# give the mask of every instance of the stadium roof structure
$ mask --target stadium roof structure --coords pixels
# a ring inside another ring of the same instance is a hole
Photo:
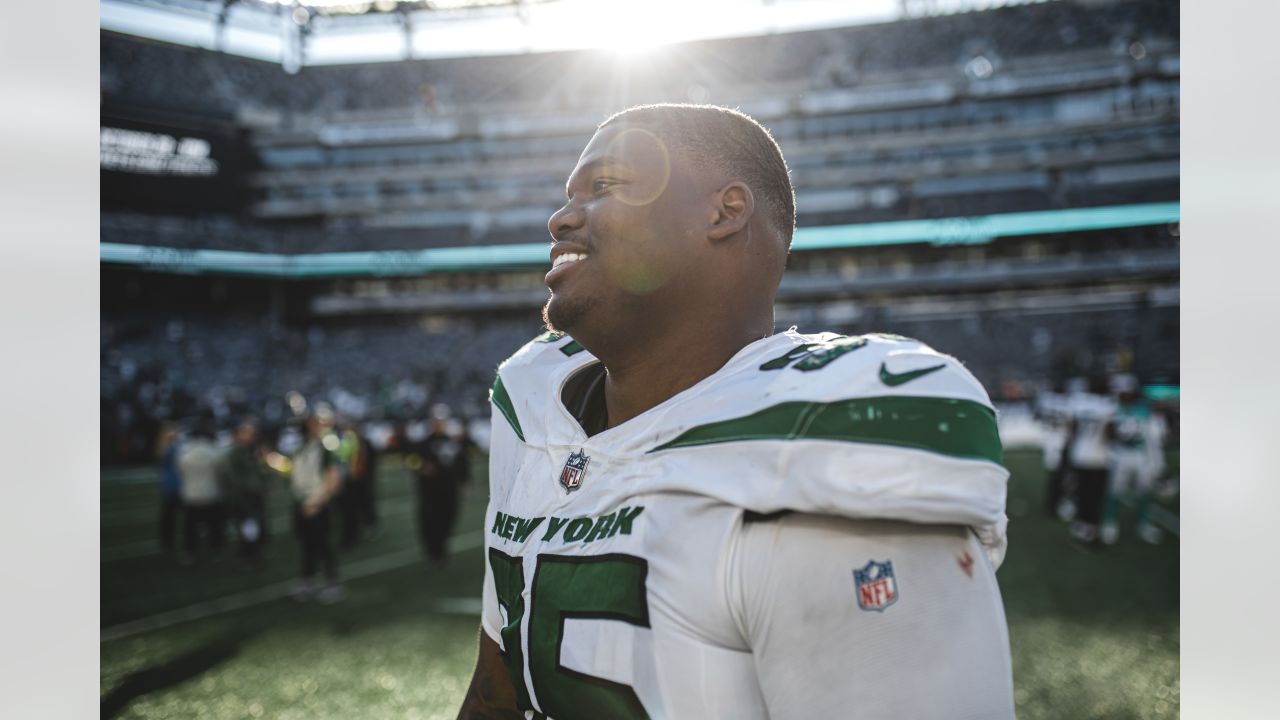
[[[101,243],[100,258],[103,263],[133,266],[148,270],[181,274],[223,274],[295,279],[376,276],[406,276],[448,272],[516,270],[545,266],[548,260],[548,244],[537,243],[439,248],[410,251],[346,252],[291,255]],[[845,248],[921,243],[935,245],[982,244],[998,238],[1147,226],[1180,222],[1180,205],[1175,202],[996,214],[984,216],[913,220],[818,227],[798,228],[791,248],[795,252]]]
[[[512,0],[100,0],[101,29],[209,49],[279,63],[292,73],[303,66],[600,48],[625,54],[644,52],[661,45],[708,38],[749,36],[898,20],[915,15],[978,11],[1000,6],[1056,0],[742,0]]]
[[[555,0],[199,0],[207,4],[226,7],[238,4],[267,6],[301,7],[320,14],[343,15],[357,15],[371,13],[401,12],[412,10],[445,11],[450,10],[466,10],[499,6],[516,6],[532,4],[538,2],[549,2]]]

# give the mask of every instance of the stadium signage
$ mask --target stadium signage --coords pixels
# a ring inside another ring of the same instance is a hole
[[[100,169],[105,170],[150,174],[189,176],[215,176],[219,168],[218,162],[210,156],[211,148],[210,143],[204,139],[192,137],[177,137],[167,134],[108,127],[102,127],[100,133]]]

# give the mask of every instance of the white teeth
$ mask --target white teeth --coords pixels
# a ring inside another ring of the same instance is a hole
[[[554,268],[567,263],[585,259],[588,255],[580,253],[564,253],[556,258],[553,263],[553,268]]]

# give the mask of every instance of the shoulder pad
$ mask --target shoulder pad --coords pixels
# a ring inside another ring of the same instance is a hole
[[[545,435],[545,419],[557,388],[570,372],[596,360],[580,343],[562,333],[547,332],[533,339],[499,365],[489,397],[496,410],[502,414],[520,440],[526,442],[541,442]]]
[[[990,407],[990,400],[979,382],[956,358],[938,352],[922,342],[898,335],[880,334],[845,336],[824,333],[819,335],[791,334],[796,344],[789,350],[758,365],[758,372],[774,376],[767,380],[770,396],[781,399],[820,401],[892,395],[931,396],[970,400]]]
[[[499,370],[514,369],[522,366],[554,364],[584,352],[585,348],[571,337],[563,333],[548,331],[539,335],[527,343],[499,365]]]

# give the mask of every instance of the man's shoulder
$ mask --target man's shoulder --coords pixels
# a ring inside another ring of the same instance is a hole
[[[547,331],[529,341],[498,366],[491,393],[491,399],[497,402],[514,394],[524,395],[531,391],[544,389],[558,373],[567,372],[595,359],[583,346],[571,337],[563,333]]]
[[[777,336],[754,353],[750,363],[740,363],[733,371],[734,378],[746,394],[773,402],[801,401],[808,402],[894,395],[931,395],[969,399],[989,405],[989,399],[981,385],[959,360],[915,339],[887,333],[845,335],[828,332],[802,335],[792,329]]]
[[[658,457],[674,471],[653,481],[658,485],[718,497],[730,504],[762,513],[784,510],[842,516],[985,526],[1001,520],[1007,481],[995,412],[983,387],[959,361],[913,339],[887,334],[841,335],[830,333],[804,335],[790,331],[765,341],[728,364],[719,379],[666,417],[643,452]],[[859,472],[834,471],[854,466]]]
[[[566,334],[554,331],[547,331],[528,341],[499,365],[499,370],[517,372],[526,369],[544,369],[563,364],[568,358],[574,358],[587,351],[581,344]]]
[[[495,409],[502,414],[520,440],[527,440],[526,433],[532,431],[537,438],[545,434],[537,427],[544,422],[547,403],[553,401],[563,380],[575,370],[595,361],[594,356],[572,337],[558,332],[548,331],[532,339],[498,366],[490,393],[490,399]]]

